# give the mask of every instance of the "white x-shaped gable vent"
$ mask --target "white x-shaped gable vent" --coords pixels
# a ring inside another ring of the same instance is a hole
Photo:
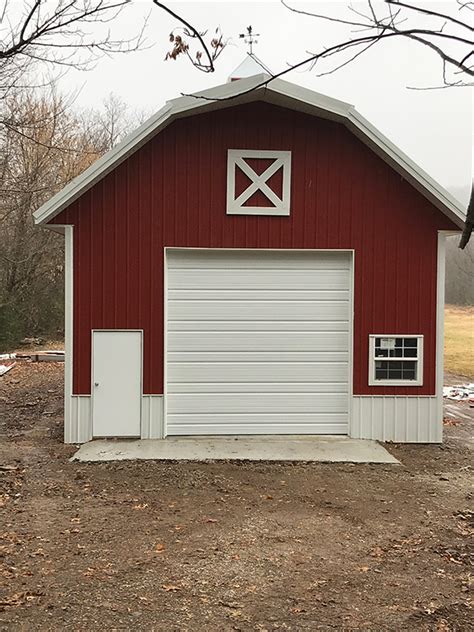
[[[290,214],[291,153],[290,151],[237,150],[229,148],[228,153],[227,184],[227,214],[252,215],[271,215],[286,216]]]

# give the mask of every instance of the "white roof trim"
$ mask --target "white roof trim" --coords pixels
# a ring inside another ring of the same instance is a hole
[[[114,148],[108,152],[73,180],[34,213],[35,224],[45,224],[57,215],[165,127],[174,119],[206,111],[226,108],[243,103],[261,100],[343,123],[347,127],[408,181],[431,202],[458,226],[462,229],[465,219],[465,211],[458,201],[362,116],[349,104],[279,79],[272,80],[268,86],[260,85],[271,78],[269,74],[262,74],[218,86],[202,92],[195,96],[185,96],[170,101]],[[226,97],[234,97],[229,100],[219,100]]]

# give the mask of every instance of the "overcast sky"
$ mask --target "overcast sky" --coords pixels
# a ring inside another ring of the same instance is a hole
[[[115,93],[134,108],[151,112],[161,107],[166,100],[225,82],[228,76],[243,59],[247,48],[239,36],[250,23],[260,35],[254,51],[274,73],[304,58],[307,50],[318,51],[336,41],[337,35],[348,36],[345,28],[294,14],[276,1],[256,2],[170,2],[171,7],[197,27],[211,31],[218,26],[230,41],[219,60],[215,74],[207,75],[198,71],[185,58],[164,62],[165,53],[171,48],[167,37],[177,21],[152,6],[149,0],[135,1],[116,23],[114,35],[130,33],[139,28],[146,14],[150,11],[146,35],[150,49],[103,59],[88,73],[71,71],[61,78],[60,85],[66,91],[80,90],[77,101],[80,105],[97,106],[109,93]],[[407,87],[436,86],[441,84],[441,63],[432,52],[412,42],[393,40],[374,48],[356,61],[332,75],[320,77],[309,71],[292,71],[285,79],[350,103],[440,183],[467,201],[472,172],[473,120],[473,89],[469,88],[422,91],[411,90]],[[293,2],[294,6],[332,15],[347,16],[347,1]],[[438,10],[452,10],[454,2],[432,2]],[[362,7],[364,3],[355,2],[354,6]]]

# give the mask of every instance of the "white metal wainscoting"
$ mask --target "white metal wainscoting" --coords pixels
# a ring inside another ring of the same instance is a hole
[[[90,395],[73,395],[70,399],[70,415],[65,417],[65,426],[64,431],[65,443],[79,444],[89,441],[93,438],[92,415],[91,399]],[[141,439],[156,439],[163,438],[163,395],[142,395],[141,423]]]
[[[438,414],[436,396],[354,396],[353,400],[352,413],[352,421],[350,425],[350,437],[357,438],[401,442],[437,443],[442,441],[442,422]],[[84,443],[92,439],[91,399],[89,395],[75,395],[71,397],[70,418],[65,420],[65,443]],[[144,395],[142,399],[142,439],[163,438],[163,395]]]
[[[440,419],[436,396],[353,396],[352,421],[350,427],[350,436],[356,438],[398,442],[437,443],[442,441],[442,419]]]
[[[69,416],[66,413],[65,418],[64,439],[66,443],[83,443],[92,439],[92,426],[91,399],[90,395],[74,395],[70,397]]]
[[[142,398],[141,423],[141,439],[159,439],[164,437],[163,428],[163,395],[143,395]]]

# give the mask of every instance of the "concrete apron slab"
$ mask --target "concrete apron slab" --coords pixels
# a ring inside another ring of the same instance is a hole
[[[233,460],[268,461],[338,462],[399,464],[398,460],[394,457],[381,445],[375,441],[336,436],[261,436],[191,437],[169,437],[165,439],[131,440],[94,440],[82,445],[70,461],[93,462],[124,460],[171,460],[202,461]]]

